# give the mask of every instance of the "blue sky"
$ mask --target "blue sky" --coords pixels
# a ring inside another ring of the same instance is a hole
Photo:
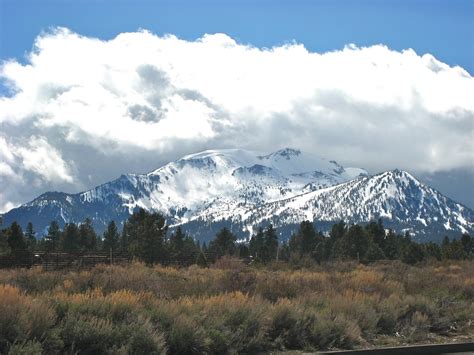
[[[294,40],[305,45],[311,51],[323,52],[342,48],[345,44],[354,43],[359,46],[382,43],[396,50],[412,48],[419,54],[430,53],[440,60],[451,65],[460,65],[472,74],[474,70],[474,0],[448,0],[377,1],[373,0],[305,1],[298,0],[286,1],[275,0],[209,1],[163,1],[49,0],[0,0],[0,54],[2,59],[13,58],[23,62],[26,53],[31,49],[35,36],[52,26],[65,26],[80,34],[107,39],[114,38],[118,33],[145,28],[157,34],[171,33],[188,40],[196,39],[206,33],[224,32],[242,43],[248,43],[261,47],[269,47]]]

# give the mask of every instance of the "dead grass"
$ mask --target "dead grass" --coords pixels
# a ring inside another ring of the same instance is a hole
[[[226,260],[206,270],[193,266],[181,270],[157,266],[150,268],[138,263],[125,266],[100,266],[84,271],[0,270],[0,352],[62,353],[89,352],[134,353],[251,353],[293,349],[313,350],[339,348],[345,349],[384,344],[449,341],[455,336],[474,338],[474,262],[432,263],[417,267],[385,262],[368,266],[345,263],[317,266],[296,270],[281,264],[266,268],[247,267],[234,260]]]

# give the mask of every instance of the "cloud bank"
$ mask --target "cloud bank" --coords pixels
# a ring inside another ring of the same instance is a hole
[[[171,35],[161,37],[145,31],[121,34],[109,41],[85,37],[62,28],[38,36],[25,65],[13,60],[3,62],[0,77],[11,93],[0,98],[0,211],[26,201],[48,189],[78,191],[112,178],[121,173],[147,171],[187,153],[209,148],[238,147],[266,151],[292,146],[350,165],[377,171],[396,167],[420,173],[430,173],[473,166],[474,159],[474,80],[463,68],[446,65],[429,54],[420,55],[409,49],[399,52],[382,45],[367,47],[348,46],[338,51],[314,54],[300,44],[294,43],[268,48],[259,48],[238,43],[225,34],[206,35],[194,41],[186,41]]]

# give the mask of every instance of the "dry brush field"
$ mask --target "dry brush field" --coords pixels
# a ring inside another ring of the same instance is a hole
[[[138,263],[125,266],[97,266],[88,270],[43,271],[39,269],[22,269],[0,270],[0,353],[25,354],[83,353],[140,354],[165,353],[180,354],[203,353],[254,353],[293,349],[304,350],[362,348],[385,345],[463,341],[474,338],[474,261],[464,261],[426,264],[422,266],[409,266],[400,262],[383,262],[366,266],[353,263],[338,263],[294,269],[286,264],[274,264],[263,267],[244,266],[239,260],[223,258],[206,270],[195,266],[181,269],[145,266]]]

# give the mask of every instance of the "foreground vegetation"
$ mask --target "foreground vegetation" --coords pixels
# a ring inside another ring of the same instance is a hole
[[[385,261],[364,265],[353,262],[335,262],[318,264],[309,257],[298,267],[283,262],[247,265],[237,258],[223,257],[208,268],[193,266],[178,269],[156,265],[152,267],[137,262],[126,266],[97,266],[88,270],[46,271],[37,268],[0,270],[0,353],[20,354],[89,353],[134,354],[251,353],[293,349],[308,350],[340,348],[346,349],[411,343],[446,342],[474,338],[474,261],[431,262],[413,267],[399,261]]]

